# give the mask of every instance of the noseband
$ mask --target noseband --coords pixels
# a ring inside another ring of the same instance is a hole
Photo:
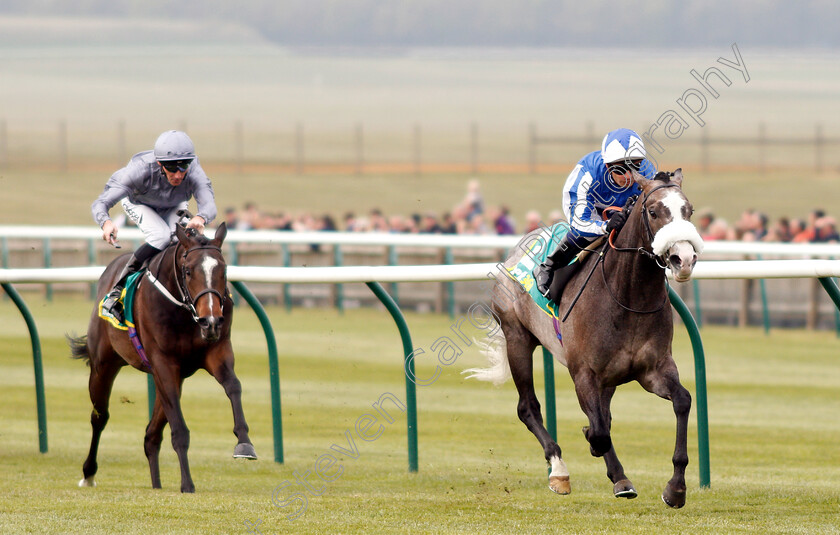
[[[648,211],[646,205],[651,194],[658,190],[663,188],[678,187],[678,184],[669,182],[658,185],[645,194],[641,201],[642,217],[648,236],[648,242],[652,243],[654,239],[654,234],[651,228]],[[665,260],[651,251],[649,251],[643,247],[633,248],[624,248],[616,247],[612,242],[612,235],[608,241],[611,248],[618,252],[636,252],[643,255],[652,260],[662,269],[666,268]]]
[[[215,295],[219,298],[222,314],[224,314],[224,297],[218,290],[208,287],[201,291],[193,298],[190,294],[186,285],[187,277],[186,258],[192,252],[202,249],[210,249],[219,251],[221,254],[221,248],[213,245],[201,245],[186,249],[181,256],[180,277],[178,271],[178,263],[176,260],[177,248],[181,246],[179,242],[173,255],[173,275],[179,292],[181,296],[181,301],[174,297],[157,278],[152,275],[150,271],[146,272],[149,279],[156,288],[171,302],[177,306],[185,309],[191,314],[193,321],[197,323],[199,320],[195,305],[201,297],[207,294]]]
[[[652,260],[662,269],[666,267],[664,259],[643,247],[633,248],[618,248],[612,242],[611,235],[599,253],[599,257],[593,266],[577,295],[573,300],[563,318],[564,323],[579,298],[594,272],[600,263],[603,282],[608,294],[617,305],[630,312],[641,314],[650,314],[658,312],[663,309],[668,301],[668,294],[666,291],[664,301],[655,309],[640,310],[629,307],[620,302],[613,293],[607,281],[604,264],[606,252],[611,248],[618,252],[636,252],[643,255]],[[641,201],[642,217],[648,236],[648,242],[653,243],[654,235],[651,228],[646,204],[651,194],[660,189],[671,187],[679,187],[678,184],[669,182],[658,185],[645,194]]]

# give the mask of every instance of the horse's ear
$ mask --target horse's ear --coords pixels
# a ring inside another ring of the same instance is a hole
[[[185,228],[180,225],[175,225],[175,234],[177,238],[183,247],[188,250],[191,245],[191,241],[190,238],[187,234]]]
[[[214,237],[213,242],[216,246],[221,246],[226,236],[227,231],[226,222],[222,222],[216,230]]]
[[[673,173],[671,180],[681,187],[683,179],[683,176],[681,168],[677,168]]]
[[[634,170],[632,172],[634,180],[642,189],[644,191],[646,191],[652,187],[652,182],[654,181],[648,179],[641,174]]]

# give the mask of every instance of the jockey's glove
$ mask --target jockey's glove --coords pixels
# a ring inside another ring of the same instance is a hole
[[[606,226],[606,230],[608,234],[614,230],[619,231],[624,225],[629,215],[629,211],[627,209],[622,211],[617,211],[613,213],[607,222]]]

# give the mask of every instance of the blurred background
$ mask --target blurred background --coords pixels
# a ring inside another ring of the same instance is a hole
[[[0,182],[4,191],[0,224],[92,224],[88,209],[109,176],[135,153],[150,148],[160,131],[174,128],[187,130],[215,187],[220,214],[227,208],[243,227],[292,228],[344,227],[349,212],[360,228],[373,227],[376,210],[397,230],[419,231],[421,217],[430,216],[440,225],[467,200],[469,181],[478,181],[488,219],[474,228],[462,222],[461,232],[496,233],[499,214],[507,213],[507,225],[518,234],[536,217],[548,222],[559,208],[564,178],[582,155],[598,148],[603,134],[619,126],[652,133],[660,151],[649,150],[663,169],[684,168],[686,189],[695,205],[726,223],[727,232],[734,232],[744,210],[755,209],[770,220],[806,218],[817,208],[830,215],[839,193],[835,155],[840,145],[840,33],[833,28],[840,6],[820,1],[798,3],[664,2],[578,2],[439,0],[384,1],[290,0],[228,2],[159,2],[119,0],[75,3],[6,1],[0,7]],[[246,204],[263,219],[243,223]],[[697,122],[677,101],[700,110]],[[717,98],[705,90],[693,71],[715,90]]]

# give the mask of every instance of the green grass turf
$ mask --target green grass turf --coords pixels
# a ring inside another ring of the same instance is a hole
[[[548,490],[541,447],[516,417],[516,391],[510,382],[500,388],[463,379],[459,371],[483,362],[473,344],[432,385],[418,387],[419,473],[407,472],[405,417],[398,412],[376,440],[365,442],[356,435],[355,423],[384,392],[405,400],[399,334],[385,311],[364,309],[340,313],[326,309],[268,309],[279,346],[286,463],[273,463],[268,374],[264,337],[251,310],[238,308],[233,337],[246,415],[260,460],[252,462],[231,459],[234,438],[229,405],[219,385],[203,371],[185,382],[183,409],[191,434],[190,460],[197,493],[180,495],[178,466],[167,432],[161,454],[163,490],[152,490],[142,446],[147,411],[145,377],[135,369],[124,370],[114,385],[110,421],[102,437],[97,488],[76,488],[90,439],[87,367],[69,358],[62,334],[85,331],[90,304],[84,300],[63,299],[50,303],[33,294],[23,294],[37,322],[43,345],[50,447],[47,455],[38,453],[31,352],[24,322],[9,299],[0,300],[0,382],[3,394],[0,409],[0,469],[4,473],[0,515],[1,533],[246,533],[256,522],[261,533],[836,533],[840,528],[840,452],[838,340],[833,333],[742,329],[703,328],[706,353],[711,443],[711,488],[700,490],[697,463],[696,410],[692,411],[689,436],[688,501],[682,510],[667,509],[658,496],[670,476],[675,423],[670,404],[645,392],[635,384],[619,388],[613,403],[613,436],[619,456],[640,494],[636,500],[613,499],[602,460],[591,457],[579,428],[586,424],[564,367],[557,367],[558,433],[572,479],[573,494],[559,497]],[[297,492],[307,496],[306,510],[293,522],[285,518],[297,508],[272,505],[272,490],[304,473],[335,444],[347,446],[345,431],[354,435],[358,458],[336,454],[342,473],[326,484],[310,473],[308,481],[322,491],[317,497],[294,485],[281,490],[280,500]],[[445,316],[408,314],[414,345],[428,352],[417,360],[420,377],[432,373],[431,342],[448,333],[453,320]],[[694,393],[692,351],[686,334],[678,327],[674,352],[685,385]],[[541,365],[537,364],[537,385],[542,384]]]

